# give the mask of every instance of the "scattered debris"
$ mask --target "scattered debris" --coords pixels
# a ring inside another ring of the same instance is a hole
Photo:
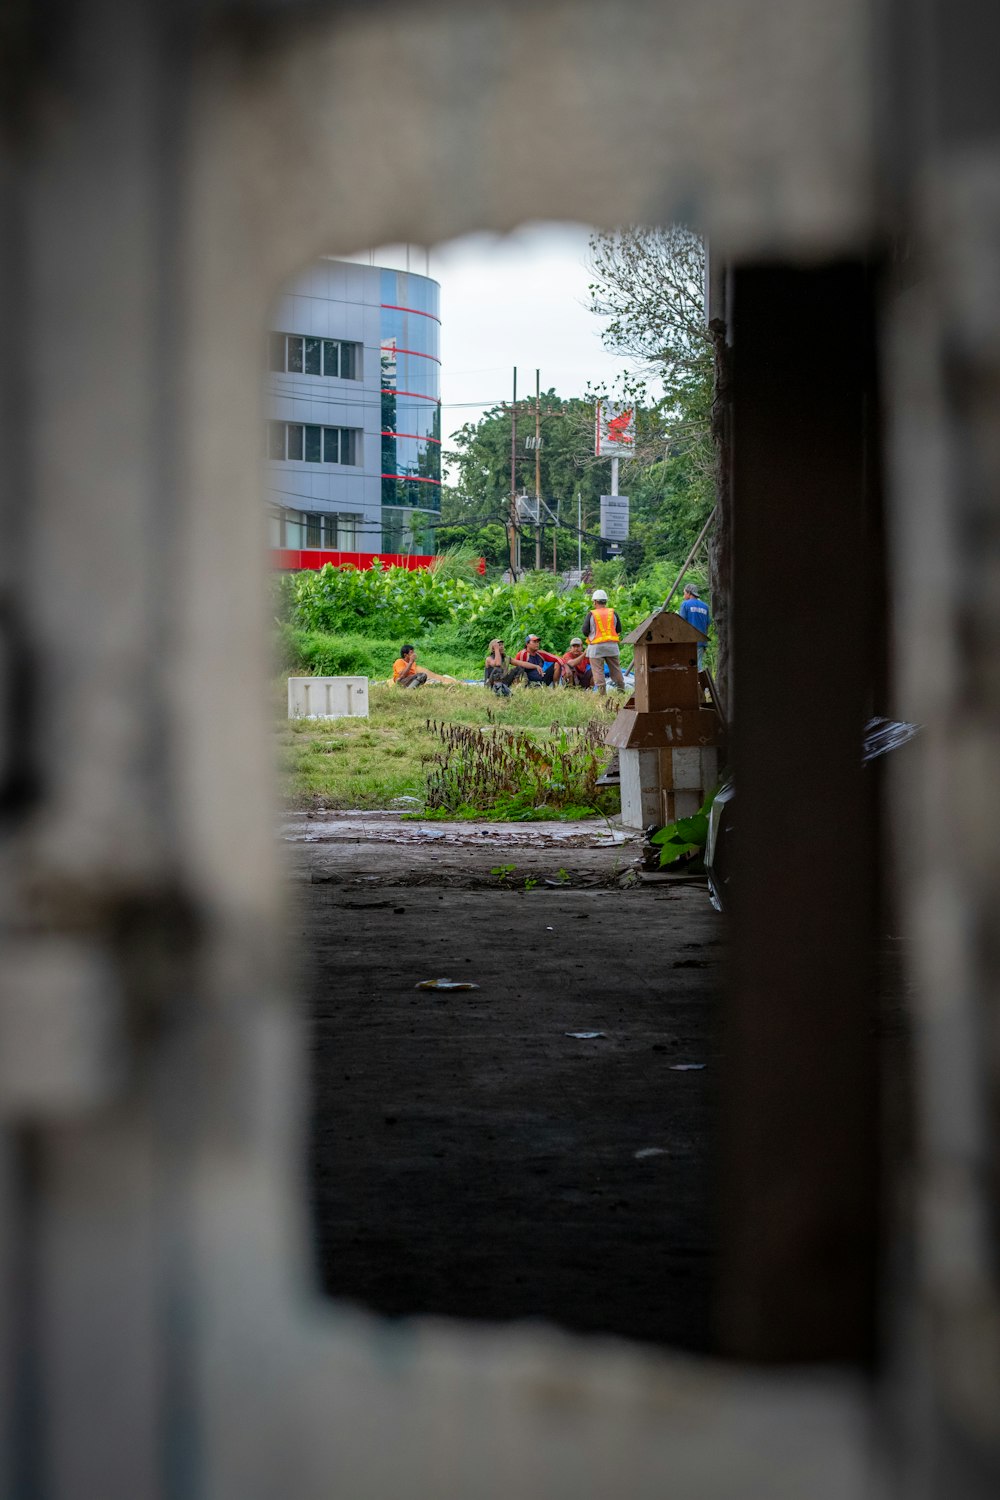
[[[670,1070],[675,1071],[693,1071],[704,1070],[706,1065],[702,1063],[682,1063],[678,1064],[670,1065]]]
[[[582,1031],[580,1032],[567,1032],[563,1035],[575,1039],[587,1040],[605,1038],[606,1034],[601,1031]]]
[[[635,843],[641,837],[636,830],[622,828],[617,817],[563,821],[483,823],[475,820],[443,820],[432,825],[419,816],[395,811],[324,810],[290,814],[279,830],[284,840],[293,843],[390,843],[396,845],[418,845],[443,841],[446,845],[465,846],[480,844],[484,839],[501,841],[507,847],[543,849],[618,847]],[[576,873],[557,871],[556,885],[576,884]]]
[[[419,983],[415,986],[418,990],[447,990],[468,991],[480,989],[478,984],[465,981],[457,981],[447,977],[427,980]]]
[[[634,1159],[641,1160],[667,1154],[665,1148],[651,1147],[647,1147],[639,1150],[634,1153]]]

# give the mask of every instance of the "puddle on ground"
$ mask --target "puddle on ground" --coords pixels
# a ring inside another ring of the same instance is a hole
[[[446,822],[423,823],[392,812],[367,813],[346,811],[320,814],[307,813],[292,815],[280,828],[281,838],[292,843],[366,842],[420,845],[487,847],[494,842],[505,847],[569,847],[602,848],[623,845],[642,838],[639,830],[625,829],[615,822],[601,821],[528,823]]]

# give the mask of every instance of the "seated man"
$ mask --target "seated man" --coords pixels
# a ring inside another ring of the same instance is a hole
[[[425,668],[419,667],[416,662],[415,647],[411,644],[404,644],[401,648],[400,656],[393,664],[393,681],[396,686],[405,688],[418,687],[427,682],[442,683],[454,683],[456,679],[450,676],[436,674]]]
[[[514,657],[514,670],[523,673],[525,680],[529,686],[553,686],[559,683],[562,672],[562,658],[540,649],[539,636],[530,633],[526,639],[526,646]]]
[[[404,688],[415,688],[424,684],[428,679],[426,673],[416,666],[415,649],[412,644],[404,644],[401,648],[400,655],[393,664],[393,681],[396,686]]]
[[[580,637],[574,637],[562,658],[563,670],[562,678],[564,685],[579,687],[589,690],[593,684],[593,675],[585,644]]]
[[[484,685],[500,695],[509,697],[509,685],[510,670],[503,642],[498,637],[490,641],[484,664]]]

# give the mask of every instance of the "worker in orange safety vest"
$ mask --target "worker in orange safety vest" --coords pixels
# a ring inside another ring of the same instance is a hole
[[[615,688],[627,691],[620,663],[619,642],[622,628],[619,614],[608,606],[608,598],[604,589],[594,589],[591,598],[591,606],[584,623],[583,634],[587,641],[587,655],[591,664],[594,686],[599,695],[605,695],[605,663]]]

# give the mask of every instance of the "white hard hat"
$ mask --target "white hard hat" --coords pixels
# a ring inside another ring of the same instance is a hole
[[[603,589],[595,589],[592,594],[592,602],[607,603],[608,595]]]

